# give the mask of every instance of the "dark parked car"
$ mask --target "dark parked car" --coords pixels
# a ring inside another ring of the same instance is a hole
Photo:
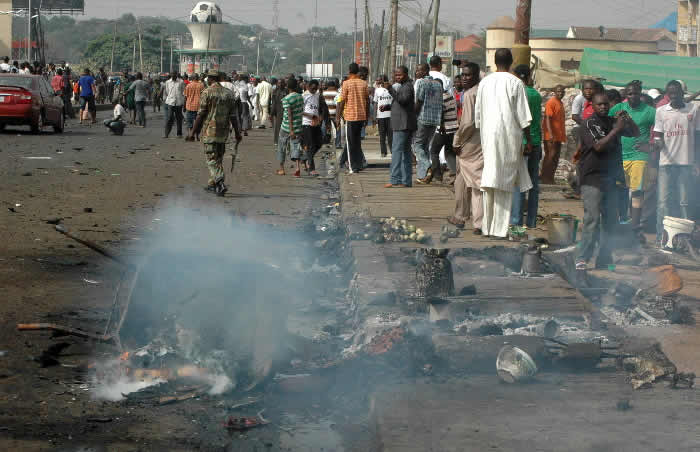
[[[33,133],[37,133],[47,126],[53,126],[54,131],[59,133],[63,131],[64,126],[63,109],[63,99],[55,94],[48,81],[39,75],[16,74],[0,74],[0,130],[4,129],[6,125],[28,125]]]

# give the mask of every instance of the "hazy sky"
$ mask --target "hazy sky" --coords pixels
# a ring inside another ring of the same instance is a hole
[[[569,25],[590,26],[617,26],[644,28],[663,19],[677,7],[677,0],[533,0],[532,22],[534,27],[567,29]],[[486,26],[496,18],[503,15],[514,16],[516,0],[490,0],[486,1],[454,0],[442,0],[440,16],[449,26],[466,32]],[[163,15],[174,18],[185,19],[196,2],[185,0],[148,1],[140,0],[86,0],[86,17],[112,18],[130,12],[138,16]],[[223,0],[218,2],[228,22],[255,23],[270,27],[272,22],[272,0]],[[314,0],[280,0],[280,26],[294,32],[304,31],[314,23]],[[320,26],[335,25],[340,31],[348,31],[352,29],[355,0],[318,0],[318,22]],[[370,14],[374,22],[380,22],[382,9],[386,9],[389,15],[389,0],[369,0]],[[430,0],[400,0],[400,4],[418,10],[418,3],[422,4],[425,14],[430,4]],[[400,13],[400,24],[416,23],[414,19]],[[364,0],[358,0],[358,20],[361,25],[363,19],[362,10]]]

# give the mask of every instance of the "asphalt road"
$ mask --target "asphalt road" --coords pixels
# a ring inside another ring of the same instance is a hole
[[[46,132],[33,136],[24,128],[7,127],[0,135],[0,282],[3,300],[0,304],[0,450],[224,450],[264,450],[299,450],[291,437],[280,438],[281,429],[265,429],[251,437],[227,437],[221,423],[227,412],[212,402],[196,401],[164,407],[129,406],[92,400],[90,392],[80,388],[91,360],[105,351],[81,339],[63,338],[71,346],[62,354],[61,365],[43,368],[33,359],[57,341],[47,332],[17,332],[14,325],[25,322],[58,322],[94,331],[102,327],[121,274],[119,266],[56,232],[52,223],[59,219],[71,231],[125,257],[143,254],[159,231],[165,211],[175,205],[191,216],[234,215],[253,225],[271,224],[282,230],[293,230],[320,204],[327,203],[330,182],[309,177],[275,176],[277,166],[270,130],[252,130],[242,143],[235,171],[229,174],[230,156],[225,157],[229,193],[222,199],[202,190],[208,175],[201,145],[173,137],[162,139],[162,114],[149,112],[148,128],[129,127],[123,136],[112,136],[100,122],[110,113],[99,112],[98,124],[89,127],[70,122],[62,135]]]

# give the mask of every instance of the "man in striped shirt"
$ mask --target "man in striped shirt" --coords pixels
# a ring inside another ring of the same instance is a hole
[[[289,94],[282,99],[282,107],[283,119],[281,124],[281,128],[278,140],[278,159],[280,166],[276,173],[278,175],[285,175],[284,163],[286,158],[287,149],[289,146],[290,152],[290,159],[296,162],[297,168],[294,177],[300,177],[300,164],[301,152],[300,137],[302,130],[302,122],[304,103],[303,97],[298,91],[298,84],[296,79],[290,78],[287,83]]]
[[[329,136],[332,127],[335,127],[336,115],[337,108],[336,101],[336,96],[338,95],[337,86],[337,82],[334,80],[330,80],[323,92],[324,99],[328,109],[329,122],[327,128]],[[340,134],[339,130],[335,130],[335,144],[336,148],[342,148],[340,141]]]

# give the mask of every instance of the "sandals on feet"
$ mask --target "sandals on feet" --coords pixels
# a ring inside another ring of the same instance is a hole
[[[276,175],[282,176],[286,175],[285,171],[281,169],[279,169],[276,171]]]

